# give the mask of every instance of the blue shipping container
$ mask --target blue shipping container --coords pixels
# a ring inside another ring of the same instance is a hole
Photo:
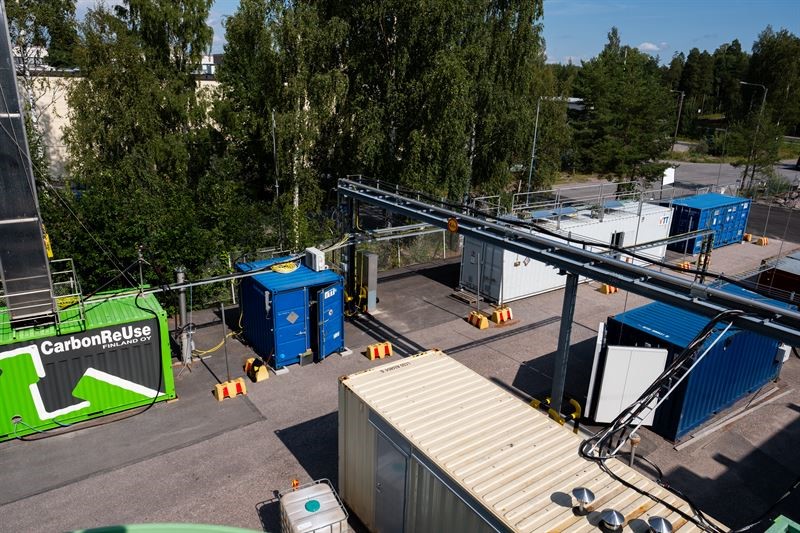
[[[779,341],[757,333],[731,327],[656,413],[652,430],[672,441],[679,439],[743,397],[757,390],[766,383],[777,378],[782,364],[779,351]],[[667,365],[685,348],[711,319],[658,301],[611,317],[607,321],[607,344],[614,345],[664,348],[669,351]],[[770,299],[734,285],[726,285],[718,287],[728,292],[788,309],[797,309],[792,305]],[[723,325],[705,342],[698,355],[720,335]]]
[[[700,229],[710,229],[714,231],[713,248],[735,243],[740,243],[746,230],[751,201],[746,198],[742,198],[713,193],[677,199],[670,204],[674,210],[670,235],[677,235]],[[693,255],[702,252],[702,239],[697,238],[667,245],[670,250]]]
[[[284,257],[235,265],[239,272],[264,271],[258,274],[242,279],[240,287],[240,303],[243,312],[242,321],[244,336],[258,354],[275,369],[300,362],[301,355],[313,351],[315,361],[319,361],[331,354],[344,349],[344,293],[342,276],[330,270],[316,272],[301,264],[294,271],[287,273],[271,270],[272,266],[285,262],[291,258]]]

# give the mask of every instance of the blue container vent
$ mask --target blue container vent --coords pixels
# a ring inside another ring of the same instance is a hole
[[[760,334],[732,327],[716,344],[689,376],[656,413],[653,430],[670,440],[677,440],[721,411],[778,376],[781,365],[778,355],[779,341]],[[608,323],[607,343],[614,345],[659,347],[669,349],[668,363],[683,350],[706,325],[710,318],[659,302],[636,308],[609,318]],[[792,310],[797,309],[793,305],[770,299],[734,285],[716,287],[727,292]],[[700,349],[700,353],[720,335],[724,325]]]
[[[746,229],[751,203],[749,199],[730,196],[714,193],[710,193],[689,197],[676,199],[670,204],[674,209],[670,235],[674,236],[700,229],[711,229],[714,233],[713,247],[716,248],[727,245],[741,242]],[[702,239],[697,238],[668,245],[670,250],[693,255],[702,252]]]
[[[317,362],[331,354],[344,349],[344,290],[342,277],[332,270],[314,271],[301,264],[291,272],[273,271],[272,266],[291,261],[291,256],[267,260],[237,264],[236,269],[241,272],[262,272],[243,279],[240,286],[240,304],[242,308],[242,323],[244,336],[257,353],[274,368],[278,369],[288,365],[299,363],[305,355],[312,353]]]

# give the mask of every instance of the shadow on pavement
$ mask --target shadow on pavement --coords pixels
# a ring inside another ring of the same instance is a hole
[[[312,480],[326,479],[330,480],[334,487],[338,487],[338,415],[336,411],[275,432],[278,437],[286,447],[295,457]]]
[[[460,352],[512,337],[519,334],[526,333],[538,328],[560,321],[560,317],[554,316],[527,325],[512,329],[493,335],[441,350],[449,355],[453,355]]]
[[[193,364],[193,371],[185,371],[179,376],[179,368],[170,369],[176,374],[176,384],[179,400],[167,403],[161,402],[154,404],[150,410],[133,410],[123,413],[121,419],[111,416],[98,418],[85,423],[84,429],[29,442],[11,441],[0,443],[0,471],[5,472],[4,483],[0,485],[0,505],[71,484],[77,481],[190,446],[262,420],[263,416],[245,395],[221,402],[214,399],[212,390],[216,381],[212,375],[225,376],[224,357],[215,356],[202,361],[212,372],[197,364]]]
[[[724,467],[724,472],[716,478],[701,477],[682,466],[665,475],[666,480],[681,490],[701,509],[730,527],[742,527],[758,519],[766,511],[769,519],[751,531],[764,531],[774,517],[781,514],[796,521],[800,520],[800,492],[794,491],[774,509],[769,509],[798,479],[800,468],[800,420],[800,415],[779,432],[742,457],[730,457],[721,453],[714,454],[713,459]],[[753,448],[754,444],[734,432],[723,432],[714,447],[731,451]],[[800,412],[800,407],[790,404],[787,408]],[[747,496],[741,499],[743,493]]]
[[[595,339],[591,338],[571,345],[564,390],[567,397],[576,399],[583,406],[585,405],[595,348]],[[555,361],[556,352],[552,352],[547,355],[523,362],[518,371],[512,384],[515,388],[532,397],[542,399],[550,395]]]
[[[450,261],[446,263],[430,266],[412,267],[403,271],[379,276],[379,283],[384,283],[392,281],[420,275],[448,287],[455,289],[459,283],[460,265],[460,261]]]
[[[392,343],[393,353],[405,357],[427,350],[425,348],[401,334],[381,321],[370,315],[366,314],[360,314],[349,319],[350,323],[373,339],[378,342],[390,341]]]

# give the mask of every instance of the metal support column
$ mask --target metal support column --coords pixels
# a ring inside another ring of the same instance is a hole
[[[561,323],[555,360],[552,389],[551,390],[551,407],[560,415],[562,404],[569,354],[571,334],[579,275],[569,272],[567,276],[562,310]]]
[[[694,278],[701,283],[705,283],[705,274],[708,270],[710,265],[710,259],[713,248],[714,235],[713,232],[705,236],[702,242],[701,253],[698,259],[698,269],[703,273]]]
[[[346,286],[347,290],[346,294],[355,299],[358,297],[356,283],[356,271],[357,267],[356,262],[356,243],[354,242],[346,247],[347,259]],[[357,215],[358,202],[351,198],[347,198],[348,216],[345,217],[347,227],[346,234],[353,234],[357,229],[358,224],[357,221],[358,213]],[[355,306],[355,302],[350,310],[353,311]],[[345,305],[347,309],[347,301]]]
[[[190,345],[187,318],[186,295],[186,289],[182,287],[178,290],[179,294],[180,339],[181,353],[181,359],[184,365],[188,365],[191,360],[191,347]],[[176,268],[176,279],[178,284],[185,283],[185,270],[183,266]]]

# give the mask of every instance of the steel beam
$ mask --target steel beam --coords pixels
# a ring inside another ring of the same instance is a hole
[[[713,234],[713,230],[708,229],[704,230],[697,230],[686,233],[646,242],[624,247],[625,251],[635,252],[639,250],[648,249],[679,242],[685,241],[689,239],[703,237],[707,235]],[[618,252],[610,252],[614,254]]]
[[[560,414],[564,392],[571,340],[571,334],[579,275],[572,273],[567,273],[567,277],[563,301],[558,344],[555,358],[552,388],[551,393],[551,408]]]
[[[446,229],[449,218],[457,218],[459,225],[459,233],[542,262],[559,269],[618,287],[653,300],[661,301],[706,316],[713,316],[725,310],[738,309],[748,314],[733,319],[734,326],[771,336],[792,345],[800,345],[800,313],[764,302],[732,294],[717,288],[670,274],[653,270],[561,242],[555,239],[507,225],[485,218],[463,213],[446,206],[436,205],[413,199],[352,180],[341,179],[338,186],[339,193],[355,200],[372,204],[402,215]]]

